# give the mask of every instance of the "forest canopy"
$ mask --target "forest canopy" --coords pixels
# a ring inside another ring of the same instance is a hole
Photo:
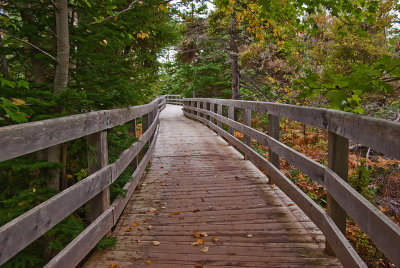
[[[186,97],[226,98],[274,102],[330,108],[392,120],[400,121],[399,81],[400,77],[400,32],[399,3],[394,0],[218,0],[209,1],[167,0],[26,0],[0,1],[0,127],[93,111],[132,106],[147,103],[160,94],[180,94]],[[88,153],[92,152],[83,138],[0,163],[0,224],[3,225],[87,176]],[[43,265],[63,248],[89,224],[87,207],[83,206],[8,262],[4,267],[35,267]],[[135,140],[127,125],[110,130],[108,136],[110,162],[115,161],[119,154]],[[122,187],[130,178],[132,170],[128,168],[111,188],[111,198],[124,194]],[[106,237],[97,247],[101,248],[113,243]]]

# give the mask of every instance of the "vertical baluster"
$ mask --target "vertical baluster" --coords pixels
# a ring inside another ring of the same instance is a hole
[[[235,108],[232,106],[228,106],[228,118],[232,120],[234,120],[234,116]],[[234,135],[234,128],[230,126],[228,126],[228,133],[232,135]]]
[[[249,126],[247,127],[251,127],[251,110],[249,109],[245,109],[244,114],[244,125]],[[244,135],[244,142],[247,146],[251,147],[251,140],[249,136],[248,135]]]
[[[88,175],[92,174],[98,170],[108,165],[108,154],[107,135],[107,131],[101,131],[87,136],[87,145],[97,148],[95,152],[88,152]],[[110,198],[109,187],[108,187],[91,199],[90,204],[90,218],[92,222],[107,209],[109,208],[110,204]]]
[[[131,121],[131,132],[133,135],[133,137],[137,138],[136,122],[136,118]],[[138,165],[138,158],[137,156],[132,160],[131,165],[134,169],[136,169]]]
[[[268,130],[269,136],[270,136],[279,141],[280,133],[280,126],[279,121],[280,123],[280,118],[277,116],[270,114],[268,116]],[[273,165],[279,169],[279,155],[275,153],[269,148],[269,160]],[[272,182],[271,179],[269,180],[270,184]]]
[[[210,112],[213,113],[215,112],[215,104],[214,103],[210,103]],[[210,116],[210,121],[214,124],[215,124],[215,120],[214,117]]]
[[[349,145],[349,140],[344,137],[332,132],[328,132],[328,167],[338,174],[344,181],[348,182],[348,167]],[[327,212],[343,234],[346,234],[346,213],[341,207],[334,199],[334,198],[327,194]],[[329,255],[334,255],[333,251],[326,242],[326,250]]]
[[[222,104],[218,103],[217,106],[217,114],[221,116],[222,116]],[[218,127],[222,128],[222,122],[219,120],[217,120],[217,123]]]

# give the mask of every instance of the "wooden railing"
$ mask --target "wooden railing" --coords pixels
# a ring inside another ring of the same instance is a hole
[[[367,267],[345,237],[346,219],[346,213],[354,220],[379,248],[395,265],[400,267],[400,228],[347,183],[349,139],[355,142],[360,143],[393,158],[400,159],[400,124],[339,111],[274,103],[198,98],[184,98],[184,114],[188,117],[199,121],[209,126],[228,141],[232,145],[244,152],[246,158],[253,162],[259,168],[266,171],[269,178],[284,191],[323,232],[329,245],[327,249],[333,251],[345,267]],[[279,123],[281,117],[297,121],[328,130],[328,167],[308,158],[279,141],[280,128]],[[327,206],[326,212],[279,170],[279,161],[280,157],[302,171],[326,189],[328,193]],[[251,111],[269,114],[268,135],[251,128]],[[268,160],[252,149],[251,144],[251,138],[268,147],[270,151]],[[235,109],[242,109],[244,113],[244,124],[234,121]],[[234,137],[234,129],[244,134],[244,142]],[[222,110],[227,109],[227,117],[223,116]],[[222,123],[228,127],[228,131],[223,130]]]
[[[183,105],[183,99],[181,95],[165,95],[167,105],[168,104]]]
[[[127,108],[93,112],[23,124],[8,126],[0,128],[0,162],[86,136],[89,145],[96,147],[96,156],[89,159],[89,176],[68,188],[20,216],[0,227],[0,265],[4,263],[87,202],[90,202],[92,223],[65,248],[48,263],[45,267],[75,267],[116,223],[147,166],[157,139],[159,114],[166,104],[166,97],[161,96],[149,104]],[[137,142],[121,153],[117,161],[112,164],[108,164],[107,129],[127,123],[132,124],[132,129],[136,134],[136,120],[142,116],[142,127],[143,132]],[[125,197],[119,196],[110,205],[109,192],[109,187],[130,164],[136,167],[131,180],[122,188],[127,191]],[[138,155],[146,143],[150,145],[139,164]]]

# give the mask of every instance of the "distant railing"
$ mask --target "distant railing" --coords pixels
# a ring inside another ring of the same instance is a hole
[[[148,104],[121,109],[99,111],[16,125],[8,126],[0,128],[0,162],[86,136],[89,145],[96,147],[96,156],[89,156],[88,170],[90,175],[46,201],[4,225],[0,229],[0,265],[8,260],[45,233],[84,204],[90,201],[92,223],[45,266],[48,267],[75,267],[116,223],[147,166],[156,142],[158,131],[158,120],[160,111],[166,106],[166,98],[162,96]],[[137,142],[121,153],[117,161],[108,165],[107,130],[126,123],[132,124],[132,130],[136,135],[136,120],[142,116],[142,134]],[[122,188],[127,191],[125,197],[119,196],[110,205],[109,192],[109,187],[129,165],[133,165],[135,169],[131,180]],[[146,143],[150,145],[147,151],[138,164],[138,155]]]
[[[400,159],[400,124],[378,119],[333,110],[274,103],[198,98],[184,98],[184,114],[207,125],[244,153],[246,157],[258,167],[266,171],[269,178],[285,192],[323,232],[329,245],[328,250],[332,250],[337,256],[343,265],[347,267],[367,267],[347,240],[345,236],[346,226],[346,213],[354,220],[379,248],[395,265],[400,267],[400,228],[347,183],[348,165],[349,139],[374,149],[396,159]],[[279,141],[280,126],[279,125],[280,117],[286,118],[308,124],[328,130],[328,168],[292,149]],[[325,188],[329,194],[327,200],[327,211],[325,211],[301,190],[279,170],[279,161],[280,157],[302,171]],[[269,114],[269,127],[268,135],[251,128],[251,111]],[[251,138],[269,147],[269,160],[258,154],[251,146]],[[242,109],[244,113],[244,124],[234,121],[235,109]],[[234,136],[234,129],[244,134],[244,143]],[[227,109],[228,117],[223,116],[223,109]],[[223,123],[229,128],[227,132],[222,127]]]
[[[166,103],[168,104],[183,105],[183,99],[181,95],[164,95],[165,99],[166,99]]]

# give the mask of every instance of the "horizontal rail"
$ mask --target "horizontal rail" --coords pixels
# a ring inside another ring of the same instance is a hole
[[[103,112],[100,114],[106,114],[110,121],[107,128],[116,124],[122,124],[129,121],[133,118],[147,114],[151,114],[155,111],[155,117],[151,116],[151,124],[140,137],[137,142],[133,143],[129,148],[123,151],[115,162],[102,168],[80,181],[13,220],[0,227],[0,263],[1,265],[53,227],[62,220],[67,217],[77,209],[86,203],[113,183],[139,153],[147,142],[157,133],[158,120],[160,111],[165,107],[165,99],[160,98],[147,105],[143,105],[136,109],[131,108],[127,109],[120,109]],[[38,123],[46,126],[45,130],[51,130],[50,126],[58,125],[62,122],[68,122],[73,119],[69,116],[66,120],[63,118],[52,119],[49,126],[48,122],[36,122],[34,129],[30,126],[26,127],[22,125],[21,129],[37,130]],[[135,176],[141,176],[148,162],[151,150],[142,160],[134,173]],[[97,131],[104,130],[103,126],[99,127],[92,127],[90,131],[84,133],[92,133],[93,129]],[[9,133],[13,128],[6,127],[6,132],[0,127],[0,133]],[[95,113],[89,113],[79,119],[91,117]],[[124,118],[113,113],[120,111]],[[115,214],[111,215],[114,223],[119,218],[114,218]],[[9,136],[2,137],[2,141],[9,139]],[[154,137],[150,147],[154,148]],[[70,135],[68,139],[79,137]],[[86,125],[80,121],[78,125]],[[43,137],[36,137],[40,140]],[[17,136],[20,140],[21,135]]]
[[[185,98],[184,102],[190,101],[203,102],[223,105],[243,109],[249,109],[254,111],[266,113],[293,120],[325,129],[357,142],[369,147],[379,152],[400,160],[400,123],[391,122],[386,120],[378,119],[349,113],[340,111],[321,108],[308,107],[285,104],[236,100],[198,98]]]
[[[245,153],[246,157],[253,161],[258,160],[258,166],[268,171],[274,182],[278,184],[290,198],[293,194],[294,188],[285,188],[276,181],[277,178],[282,184],[282,179],[277,174],[278,169],[274,170],[273,165],[250,148],[221,128],[221,123],[228,125],[231,129],[236,129],[245,135],[256,140],[262,144],[268,146],[275,153],[311,177],[324,187],[342,207],[360,226],[372,240],[394,264],[400,265],[399,247],[394,245],[400,245],[400,228],[375,207],[329,168],[322,165],[315,161],[310,159],[271,137],[250,127],[223,116],[221,114],[221,102],[218,108],[218,114],[214,112],[214,107],[210,107],[211,111],[204,109],[196,108],[193,103],[197,100],[204,103],[204,99],[185,99],[184,102],[184,111],[185,115],[200,121],[208,125]],[[307,208],[308,205],[297,203],[303,210],[316,224],[324,233],[328,239],[333,234],[324,232],[325,226],[314,221],[315,215],[306,212],[303,208]],[[341,260],[348,264],[347,257]],[[330,245],[335,242],[331,237]],[[340,257],[337,252],[338,249],[334,249],[335,253]],[[347,245],[342,244],[342,247],[347,248]],[[213,98],[208,102],[213,103]],[[213,124],[215,119],[218,124]],[[204,119],[209,117],[211,121]],[[315,206],[319,206],[311,200]],[[189,100],[192,103],[189,107]],[[302,191],[297,188],[296,191]],[[332,231],[331,228],[326,229]],[[202,114],[202,117],[197,115]],[[326,214],[331,221],[330,217]]]
[[[158,131],[158,126],[153,137],[155,137],[149,149],[135,171],[132,175],[132,180],[127,183],[126,184],[123,189],[127,191],[125,197],[118,196],[109,209],[102,213],[102,214],[68,245],[60,252],[45,266],[46,268],[55,267],[76,267],[80,262],[96,245],[101,239],[112,227],[116,225],[118,220],[130,197],[137,186],[149,162],[156,143]]]
[[[257,167],[267,171],[274,181],[285,193],[288,197],[300,207],[303,211],[321,230],[325,235],[328,241],[332,246],[335,253],[342,263],[346,263],[347,267],[367,267],[352,247],[344,236],[323,209],[318,206],[315,202],[302,191],[282,173],[270,162],[252,149],[224,130],[211,122],[199,116],[184,112],[186,116],[196,119],[208,125],[219,134],[245,153],[247,158],[253,162]]]
[[[43,149],[65,142],[117,126],[125,123],[149,113],[164,99],[161,97],[148,104],[126,108],[100,111],[68,116],[29,123],[13,125],[0,128],[0,162]]]

